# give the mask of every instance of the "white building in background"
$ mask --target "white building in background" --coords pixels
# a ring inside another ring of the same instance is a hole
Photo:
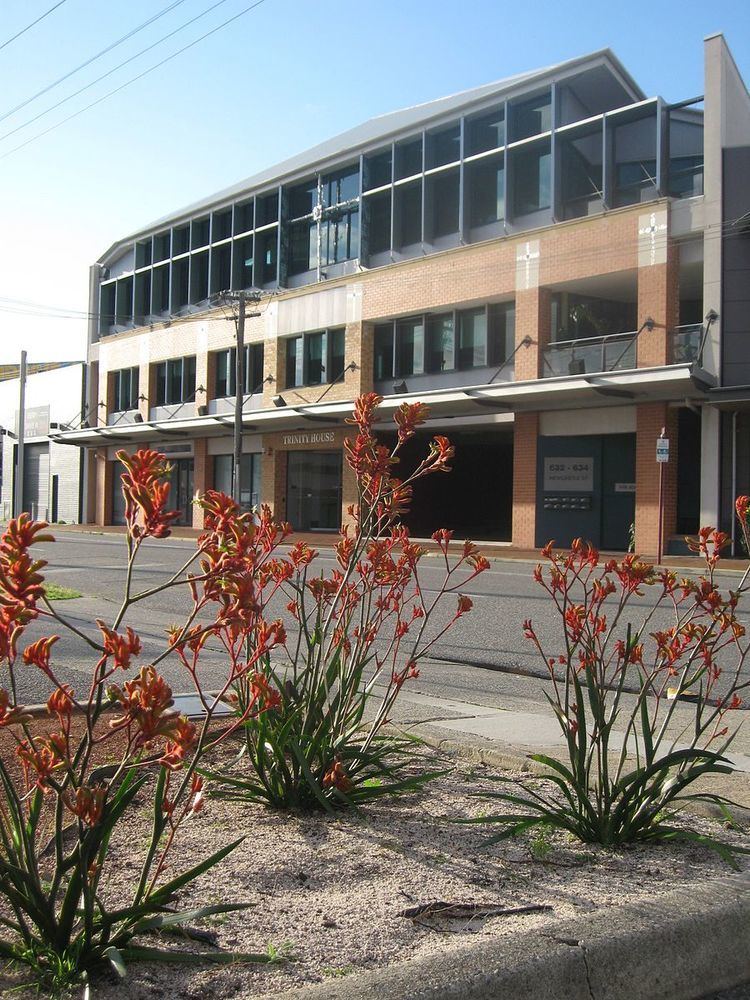
[[[26,388],[25,444],[22,509],[30,512],[35,518],[52,522],[78,523],[82,520],[85,461],[85,450],[59,444],[49,439],[50,432],[58,432],[81,424],[85,389],[85,364],[80,362],[30,365]],[[0,472],[0,518],[4,521],[18,513],[13,507],[18,453],[19,382],[17,366],[0,366],[0,426],[2,430],[2,444]]]

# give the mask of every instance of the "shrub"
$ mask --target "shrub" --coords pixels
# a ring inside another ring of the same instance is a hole
[[[735,589],[723,594],[715,581],[715,569],[728,536],[712,528],[704,528],[692,545],[705,559],[707,572],[696,581],[678,578],[668,569],[659,570],[633,555],[603,563],[596,549],[576,539],[568,553],[554,552],[550,543],[543,551],[548,567],[537,566],[533,576],[546,593],[559,625],[559,639],[548,649],[529,619],[524,624],[525,635],[536,647],[551,681],[547,697],[565,738],[566,756],[564,763],[538,753],[532,757],[544,767],[538,781],[518,781],[513,789],[483,793],[481,797],[502,803],[504,812],[474,821],[500,824],[502,828],[492,841],[544,825],[566,830],[581,840],[610,846],[642,841],[697,840],[729,856],[727,847],[672,822],[684,804],[707,801],[724,810],[731,802],[716,793],[695,787],[697,781],[733,771],[725,754],[737,731],[730,723],[730,712],[743,706],[740,692],[750,683],[741,675],[748,651],[737,615],[738,602],[748,588],[748,571]],[[678,729],[677,705],[689,706],[690,723]],[[669,628],[655,628],[653,618],[665,610],[671,614]],[[747,497],[738,501],[743,531],[747,537]],[[635,598],[652,597],[646,608],[635,606]]]
[[[98,638],[92,638],[63,617],[46,592],[42,571],[46,563],[32,555],[34,544],[54,541],[45,523],[33,522],[26,513],[9,523],[0,541],[0,663],[7,669],[9,688],[0,688],[0,727],[6,730],[6,746],[15,746],[15,760],[7,753],[0,761],[0,897],[4,902],[0,957],[28,968],[40,989],[52,994],[88,978],[93,970],[108,963],[121,975],[129,959],[157,958],[268,961],[268,956],[238,956],[220,952],[198,955],[139,946],[133,939],[152,930],[166,930],[209,914],[238,908],[230,903],[179,913],[174,904],[181,889],[221,860],[242,841],[238,839],[182,871],[175,867],[174,848],[181,829],[204,806],[203,779],[195,769],[204,751],[227,735],[211,726],[219,700],[203,691],[197,669],[189,673],[206,713],[200,728],[174,710],[171,690],[155,668],[163,657],[201,648],[206,635],[225,626],[226,604],[202,627],[194,621],[212,605],[214,588],[221,588],[221,559],[197,573],[189,571],[196,557],[215,548],[215,538],[209,530],[197,550],[180,571],[159,586],[136,593],[132,573],[144,539],[167,537],[177,512],[168,510],[169,484],[164,456],[151,451],[118,456],[127,468],[122,480],[126,504],[128,558],[123,602],[111,626],[97,620]],[[165,650],[151,663],[122,680],[141,654],[141,639],[124,620],[134,606],[168,587],[190,586],[194,600],[185,623],[171,632]],[[147,846],[125,892],[113,890],[111,842],[121,821],[147,786],[153,799]],[[80,695],[56,676],[54,661],[56,635],[47,635],[20,649],[24,633],[33,621],[56,623],[86,642],[96,658],[88,688]],[[52,728],[46,730],[18,702],[19,670],[41,669],[52,687],[47,706]],[[253,663],[235,660],[229,664],[225,688],[250,675]],[[272,627],[255,643],[258,656],[269,651],[280,634]],[[257,698],[250,712],[263,710]]]
[[[429,474],[448,472],[453,450],[446,437],[434,438],[422,463],[402,482],[392,475],[401,448],[428,416],[423,404],[404,404],[396,411],[397,441],[392,451],[379,443],[372,430],[380,397],[371,392],[357,400],[352,421],[357,433],[346,445],[346,459],[357,481],[357,503],[350,508],[351,526],[343,526],[335,549],[336,569],[314,574],[315,551],[299,542],[283,557],[276,549],[292,529],[274,523],[268,511],[262,509],[256,521],[232,511],[234,530],[223,537],[220,550],[230,562],[239,553],[254,568],[234,585],[252,598],[252,613],[243,621],[233,642],[225,644],[230,657],[249,653],[263,684],[264,713],[253,712],[259,676],[244,674],[234,686],[233,697],[246,740],[240,763],[246,774],[210,774],[222,783],[217,793],[229,798],[255,798],[277,807],[330,808],[410,789],[432,775],[410,773],[414,741],[394,735],[388,724],[402,685],[419,674],[419,663],[436,643],[473,605],[459,590],[489,566],[472,542],[462,542],[456,559],[451,561],[451,532],[442,529],[433,535],[445,573],[436,594],[423,589],[419,569],[426,550],[411,540],[400,519],[408,509],[414,484]],[[291,619],[283,663],[258,652],[258,629],[267,605],[282,593]],[[217,500],[210,495],[202,501],[210,524],[218,524]],[[448,594],[456,601],[447,615],[441,608]]]

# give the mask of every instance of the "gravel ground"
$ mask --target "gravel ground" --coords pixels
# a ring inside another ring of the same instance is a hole
[[[276,992],[464,945],[469,940],[516,934],[589,911],[662,894],[677,884],[694,884],[730,870],[715,854],[694,845],[639,847],[613,851],[574,843],[559,834],[542,841],[533,837],[485,847],[487,828],[449,822],[457,817],[477,815],[489,807],[469,793],[493,786],[488,777],[496,771],[459,762],[455,769],[417,794],[375,804],[362,811],[333,817],[286,815],[253,805],[210,801],[207,809],[185,825],[176,871],[187,857],[192,863],[244,832],[248,840],[184,894],[181,904],[187,908],[215,902],[239,901],[253,904],[250,910],[209,919],[200,926],[215,933],[217,946],[229,950],[261,952],[272,945],[289,959],[281,964],[221,966],[132,965],[124,985],[103,975],[91,991],[96,1000],[140,1000],[202,997],[209,989],[214,999],[271,997]],[[147,838],[148,795],[118,833],[108,900],[115,900],[141,858]],[[513,917],[412,920],[399,915],[404,908],[438,900],[516,907],[541,903],[551,910]],[[701,831],[746,844],[746,833],[725,830],[709,820],[695,820]],[[194,946],[182,939],[149,940],[142,943],[189,949]],[[0,980],[0,992],[15,984]]]

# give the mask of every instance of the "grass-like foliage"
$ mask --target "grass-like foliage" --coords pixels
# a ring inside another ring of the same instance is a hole
[[[451,533],[442,529],[433,535],[444,571],[441,585],[427,592],[423,587],[419,569],[426,550],[412,541],[400,521],[410,502],[413,485],[427,475],[448,472],[453,449],[445,437],[434,438],[423,461],[404,482],[393,476],[401,448],[428,415],[423,404],[404,404],[396,411],[397,441],[392,451],[379,443],[372,430],[381,398],[372,392],[357,400],[352,421],[357,431],[346,443],[346,460],[357,481],[358,496],[335,547],[336,567],[327,572],[315,572],[316,552],[302,543],[283,556],[274,547],[290,530],[288,525],[274,526],[267,512],[261,511],[250,543],[227,536],[224,550],[230,559],[240,548],[255,565],[254,607],[226,647],[229,658],[250,657],[255,672],[240,678],[232,694],[245,740],[239,768],[211,777],[219,780],[217,795],[261,800],[278,808],[329,809],[413,789],[434,775],[414,768],[414,741],[396,735],[389,723],[393,707],[404,684],[419,674],[419,664],[433,646],[473,605],[459,590],[489,565],[472,542],[463,542],[452,560]],[[283,651],[277,647],[274,655],[257,656],[257,625],[270,601],[283,593],[289,615]],[[253,709],[260,697],[265,709],[261,714]],[[450,609],[443,609],[446,597],[452,597]]]
[[[54,583],[48,582],[44,584],[44,590],[46,598],[50,601],[60,601],[76,599],[81,597],[82,593],[74,589]]]
[[[736,733],[730,715],[742,706],[741,691],[749,685],[743,674],[749,649],[736,609],[748,588],[747,571],[736,588],[723,594],[716,582],[715,569],[728,536],[712,528],[704,528],[692,545],[706,560],[706,573],[697,580],[680,579],[631,555],[604,563],[595,549],[577,540],[569,552],[555,552],[549,544],[543,551],[547,566],[538,565],[534,574],[557,618],[556,637],[542,641],[531,619],[524,623],[526,637],[535,645],[550,677],[548,700],[563,733],[567,754],[563,762],[538,753],[532,757],[544,767],[540,778],[504,784],[501,790],[481,794],[503,810],[473,821],[501,826],[493,841],[539,827],[564,829],[583,841],[612,846],[641,841],[694,840],[732,858],[729,847],[674,822],[677,814],[687,803],[708,802],[727,813],[732,803],[710,789],[710,778],[733,771],[726,753]],[[747,535],[748,497],[736,503],[743,531]],[[669,627],[654,627],[666,611]],[[637,598],[649,595],[647,608]]]

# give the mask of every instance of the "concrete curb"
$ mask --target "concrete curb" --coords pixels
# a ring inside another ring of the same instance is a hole
[[[750,977],[750,873],[713,880],[702,886],[678,889],[657,899],[599,911],[526,934],[398,964],[379,970],[274,995],[274,1000],[696,1000],[715,991],[740,985]]]

